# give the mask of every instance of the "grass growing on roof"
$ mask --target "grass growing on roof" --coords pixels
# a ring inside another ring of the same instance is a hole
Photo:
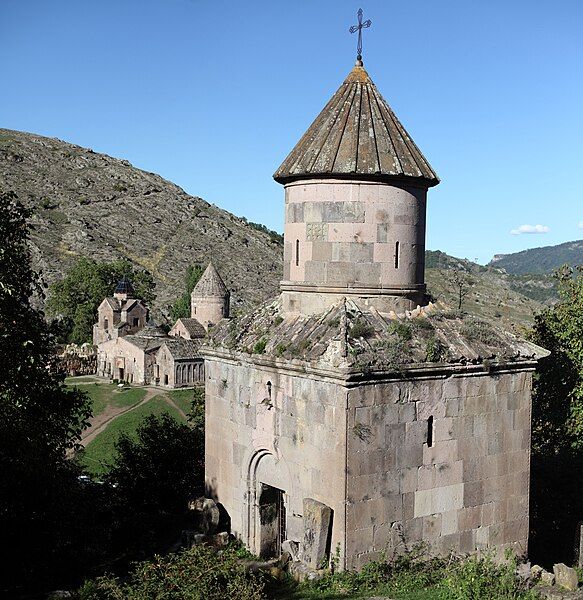
[[[98,476],[104,473],[107,469],[107,465],[110,464],[115,452],[115,445],[121,433],[126,433],[133,437],[141,420],[145,417],[151,415],[160,415],[167,412],[179,422],[185,422],[184,417],[173,407],[168,403],[163,395],[157,395],[142,405],[121,415],[111,422],[106,429],[97,436],[93,441],[89,443],[84,452],[81,461],[91,474]]]

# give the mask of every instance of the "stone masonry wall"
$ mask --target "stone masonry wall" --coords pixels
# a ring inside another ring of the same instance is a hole
[[[426,190],[415,188],[403,188],[382,183],[333,180],[314,180],[287,184],[286,190],[285,240],[284,255],[284,280],[299,283],[305,282],[329,287],[394,288],[416,286],[424,283],[424,270]],[[398,265],[395,263],[398,243]]]
[[[346,389],[336,384],[278,372],[272,369],[207,357],[205,362],[206,376],[206,441],[205,460],[207,492],[223,504],[231,518],[232,531],[254,551],[258,552],[257,490],[262,482],[284,490],[287,520],[287,538],[301,542],[303,533],[302,515],[304,498],[309,497],[333,508],[332,548],[344,543],[344,501],[345,497]],[[271,381],[271,397],[267,383]]]
[[[433,379],[362,386],[349,391],[347,495],[347,568],[357,568],[386,550],[390,552],[424,539],[433,553],[446,553],[450,550],[468,552],[492,546],[501,551],[508,546],[520,554],[527,551],[529,497],[531,372],[516,372],[499,375],[455,376],[446,379]],[[432,447],[428,446],[428,419],[433,416]]]
[[[120,378],[119,367],[123,368],[123,379],[131,383],[138,385],[146,383],[146,363],[147,359],[141,349],[129,343],[123,338],[117,338],[101,344],[98,350],[97,357],[97,375],[104,377],[108,377],[116,379]]]

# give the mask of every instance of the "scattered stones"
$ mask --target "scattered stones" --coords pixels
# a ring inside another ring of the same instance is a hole
[[[311,568],[302,562],[293,562],[288,564],[288,572],[296,582],[315,581],[321,579],[327,571],[314,569]]]
[[[228,545],[230,540],[230,536],[228,532],[221,532],[215,535],[213,540],[216,546],[223,547],[227,546]]]
[[[75,597],[71,594],[73,593],[67,590],[57,590],[52,592],[47,596],[47,600],[63,600],[71,598]]]
[[[574,568],[569,567],[562,563],[554,564],[553,568],[556,584],[565,589],[571,591],[576,591],[578,587],[578,578],[577,573]]]
[[[293,562],[300,560],[299,543],[295,541],[291,540],[285,540],[282,544],[281,548],[283,553],[288,553],[290,556]]]
[[[540,580],[543,585],[552,586],[554,585],[555,581],[555,575],[552,573],[548,572],[544,569],[541,574]]]
[[[207,535],[211,535],[216,532],[219,524],[220,516],[220,511],[215,501],[208,498],[201,497],[190,501],[188,505],[189,510],[194,513],[195,521],[195,526],[197,530]]]
[[[535,581],[541,580],[541,576],[544,571],[544,570],[541,566],[537,565],[533,565],[531,568],[531,578]]]
[[[519,564],[516,571],[517,575],[521,580],[526,581],[532,577],[531,562],[526,562],[528,563],[523,563]]]
[[[306,565],[312,569],[318,569],[326,558],[327,554],[327,549],[332,516],[332,509],[324,504],[310,498],[304,498],[303,503],[303,515],[304,535],[301,558]]]

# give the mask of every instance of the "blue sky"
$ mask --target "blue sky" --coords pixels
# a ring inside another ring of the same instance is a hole
[[[377,0],[247,1],[155,0],[0,0],[0,126],[55,137],[131,161],[135,166],[162,174],[189,192],[230,211],[281,231],[283,222],[283,189],[270,177],[353,66],[356,40],[347,32],[360,5],[373,23],[364,38],[364,61],[369,74],[443,180],[429,195],[428,247],[486,263],[493,255],[583,238],[583,2],[579,0],[416,0],[412,2]],[[520,233],[529,226],[540,233]]]

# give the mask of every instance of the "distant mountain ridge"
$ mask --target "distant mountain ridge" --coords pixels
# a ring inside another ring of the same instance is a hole
[[[583,265],[583,240],[577,240],[553,246],[534,248],[511,254],[498,254],[490,261],[489,265],[498,269],[503,269],[508,273],[514,275],[543,274],[550,274],[565,263],[572,266]]]

